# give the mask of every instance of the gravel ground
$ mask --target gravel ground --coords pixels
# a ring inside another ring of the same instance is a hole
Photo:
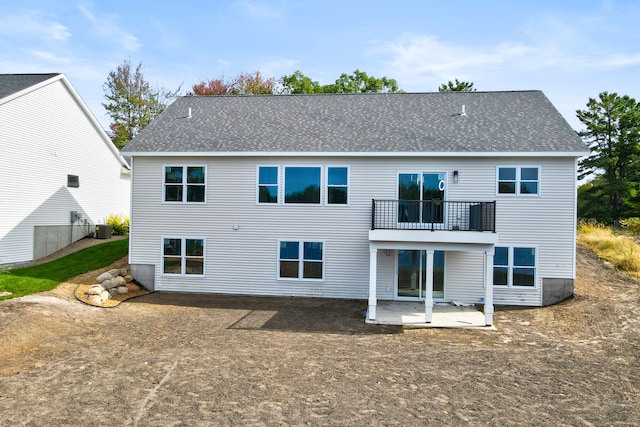
[[[260,298],[156,293],[127,301],[112,309],[90,307],[73,299],[72,292],[77,283],[92,279],[85,275],[46,293],[0,302],[0,412],[0,426],[94,425],[99,426],[320,425],[484,425],[621,426],[640,425],[640,283],[612,270],[584,248],[579,248],[575,298],[550,308],[498,308],[495,317],[497,331],[450,329],[407,329],[364,324],[362,315],[367,302],[300,298]]]

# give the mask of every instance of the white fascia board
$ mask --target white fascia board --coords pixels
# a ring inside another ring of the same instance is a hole
[[[474,158],[481,157],[522,157],[526,158],[535,157],[567,157],[578,158],[588,155],[590,151],[578,152],[214,152],[133,152],[121,152],[122,156],[141,157],[337,157],[412,157],[416,156],[421,157],[455,157],[459,158],[470,157]]]

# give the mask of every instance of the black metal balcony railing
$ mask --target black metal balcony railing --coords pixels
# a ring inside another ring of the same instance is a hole
[[[487,202],[446,201],[436,199],[423,201],[391,200],[374,200],[372,202],[372,220],[371,229],[431,230],[464,231],[488,231],[495,232],[495,201]]]

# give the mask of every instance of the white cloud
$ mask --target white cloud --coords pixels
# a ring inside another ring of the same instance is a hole
[[[3,14],[0,18],[0,33],[14,37],[18,36],[24,38],[35,39],[39,39],[44,42],[57,41],[66,41],[71,35],[69,29],[64,25],[58,22],[49,20],[43,16],[41,12],[30,10],[24,10],[13,13]]]
[[[84,17],[91,25],[91,31],[99,37],[105,39],[109,42],[119,45],[123,49],[130,52],[136,52],[142,45],[136,36],[121,28],[117,23],[118,19],[117,15],[108,14],[96,15],[84,5],[79,5],[78,7]]]
[[[566,72],[578,70],[603,70],[640,64],[640,51],[622,55],[614,52],[596,52],[574,51],[560,44],[554,45],[541,45],[519,42],[507,42],[485,46],[465,45],[443,42],[430,35],[412,35],[406,34],[398,39],[375,44],[366,52],[370,56],[379,56],[386,66],[386,72],[400,80],[408,81],[419,84],[440,82],[455,78],[475,80],[495,72],[534,72],[538,70],[554,70]]]
[[[266,61],[258,64],[257,68],[261,73],[265,77],[274,77],[278,79],[283,75],[288,73],[297,66],[298,62],[297,60],[286,58],[271,58]]]
[[[268,6],[264,4],[258,3],[257,1],[241,0],[236,3],[253,19],[268,21],[275,20],[280,20],[284,18],[284,14],[276,8]]]

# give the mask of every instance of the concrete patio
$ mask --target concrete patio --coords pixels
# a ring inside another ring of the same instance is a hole
[[[414,327],[435,328],[468,328],[488,330],[496,330],[495,326],[486,326],[484,313],[474,306],[457,306],[449,304],[434,304],[433,308],[432,323],[425,323],[425,305],[421,302],[389,301],[378,301],[376,319],[372,320],[367,317],[366,323],[388,325],[398,325]]]

